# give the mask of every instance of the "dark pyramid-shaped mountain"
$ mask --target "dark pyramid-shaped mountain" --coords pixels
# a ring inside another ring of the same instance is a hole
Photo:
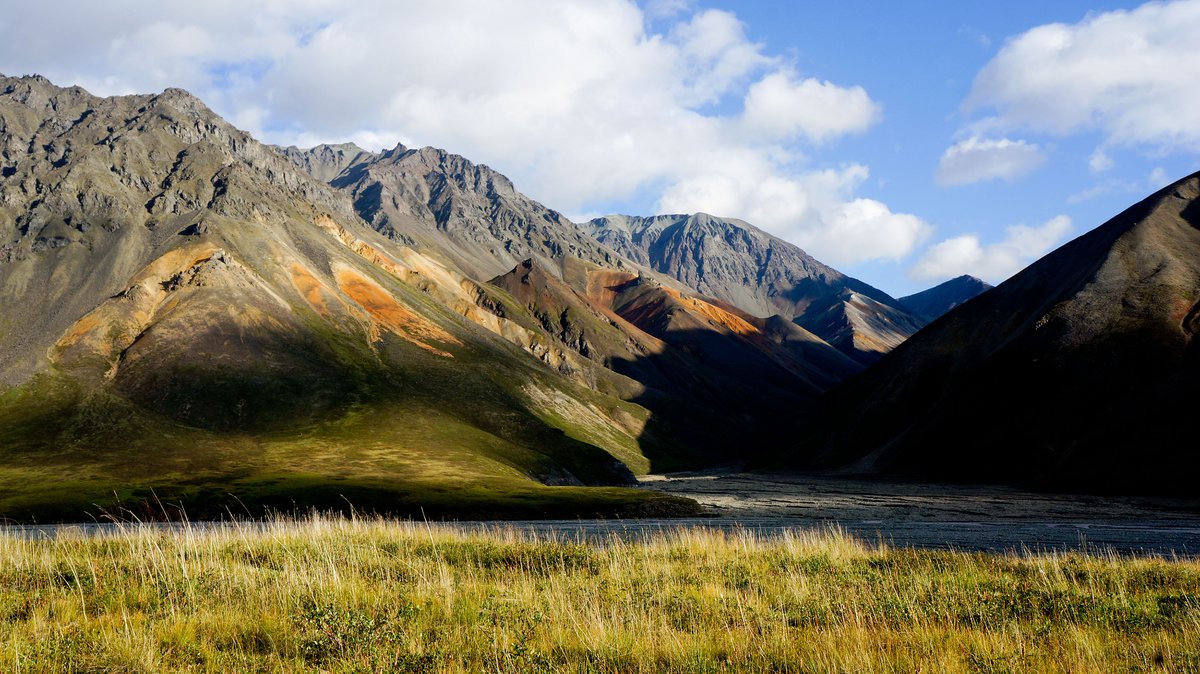
[[[183,503],[191,516],[214,516],[228,507],[250,507],[346,507],[439,515],[562,516],[644,512],[681,506],[641,491],[573,489],[545,485],[622,484],[651,465],[638,441],[650,412],[632,401],[645,387],[565,350],[553,335],[508,319],[494,289],[382,236],[359,218],[348,198],[224,121],[185,91],[105,98],[31,78],[0,78],[0,517],[80,518],[84,510],[136,505],[156,495],[166,503]]]
[[[1191,423],[1200,407],[1200,317],[1200,173],[1161,190],[1096,229],[1059,248],[998,287],[941,317],[869,370],[830,394],[821,429],[801,448],[802,464],[849,465],[855,470],[985,482],[1034,482],[1053,488],[1105,491],[1193,494],[1200,474],[1200,454]]]
[[[885,293],[821,263],[797,247],[743,222],[700,213],[691,215],[664,215],[652,217],[610,216],[596,219],[584,225],[597,240],[628,258],[678,280],[701,293],[729,303],[756,316],[780,315],[797,323],[862,363],[871,363],[915,333],[925,322]]]
[[[900,303],[927,322],[931,322],[954,308],[992,288],[990,284],[972,276],[964,275],[947,281],[926,290],[899,299]]]

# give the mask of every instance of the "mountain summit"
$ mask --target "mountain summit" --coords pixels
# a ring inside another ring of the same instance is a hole
[[[486,166],[473,163],[463,157],[435,148],[410,149],[401,145],[379,154],[368,153],[352,145],[321,145],[309,150],[281,149],[281,153],[298,166],[349,195],[362,218],[386,236],[401,244],[436,253],[473,279],[486,280],[506,272],[527,259],[535,259],[557,274],[564,258],[571,257],[606,266],[624,268],[625,259],[598,243],[569,219],[520,193],[508,178]]]
[[[761,457],[794,433],[793,414],[860,367],[816,336],[781,319],[754,317],[622,257],[561,215],[524,196],[501,174],[436,148],[370,153],[350,144],[304,149],[266,147],[224,121],[186,91],[105,98],[30,77],[0,79],[0,517],[76,519],[97,508],[137,508],[156,499],[184,507],[191,517],[304,506],[443,516],[564,517],[695,512],[691,501],[623,487],[650,469],[691,468]]]

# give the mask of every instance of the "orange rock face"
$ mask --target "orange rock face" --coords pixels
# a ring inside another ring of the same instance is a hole
[[[430,341],[461,346],[462,342],[443,329],[404,306],[381,286],[355,270],[343,267],[335,271],[335,276],[340,289],[369,314],[374,324],[387,329],[398,336],[424,349],[445,357],[453,357],[451,353],[431,345]],[[378,337],[373,335],[373,341],[378,341]]]

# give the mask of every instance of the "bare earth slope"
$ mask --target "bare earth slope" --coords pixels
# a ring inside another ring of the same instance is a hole
[[[1080,490],[1194,494],[1200,459],[1191,423],[1198,405],[1200,306],[1200,173],[1159,191],[1096,229],[1059,248],[998,287],[944,315],[868,371],[829,395],[826,423],[800,451],[800,464],[851,464],[855,470],[993,482],[1033,482],[1050,487]]]
[[[651,217],[613,216],[595,219],[584,225],[597,240],[634,261],[679,280],[703,294],[718,298],[759,317],[777,314],[800,325],[864,364],[873,362],[922,327],[925,323],[889,295],[819,262],[799,248],[739,220],[722,218],[699,213],[691,215],[663,215]]]
[[[312,178],[279,154],[227,124],[186,91],[102,99],[28,76],[0,80],[0,516],[79,518],[83,510],[157,497],[187,504],[192,516],[212,516],[238,496],[246,507],[347,504],[395,512],[545,516],[680,507],[637,492],[551,488],[543,484],[622,484],[649,467],[638,442],[649,412],[628,400],[643,390],[638,383],[582,361],[564,371],[569,359],[550,336],[505,318],[486,288],[436,260],[389,241],[361,220],[345,195]]]

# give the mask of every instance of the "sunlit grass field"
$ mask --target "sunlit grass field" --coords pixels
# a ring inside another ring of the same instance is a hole
[[[439,525],[314,517],[302,520],[167,531],[134,526],[104,537],[63,534],[53,540],[0,535],[0,671],[5,672],[790,672],[1200,672],[1200,562],[1194,560],[1027,553],[992,555],[901,549],[865,543],[833,530],[768,537],[700,529],[665,531],[645,539],[573,541],[502,528],[480,532]]]

